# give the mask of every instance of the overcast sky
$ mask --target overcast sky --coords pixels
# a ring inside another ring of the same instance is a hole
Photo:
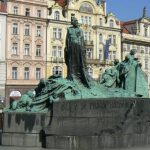
[[[150,0],[106,0],[107,4],[107,12],[112,12],[116,15],[118,19],[122,21],[126,21],[139,18],[142,17],[143,11],[143,7],[146,6],[147,8],[147,14],[150,18]]]

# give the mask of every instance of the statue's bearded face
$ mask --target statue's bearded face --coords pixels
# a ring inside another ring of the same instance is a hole
[[[71,23],[72,23],[73,26],[77,27],[78,25],[78,20],[77,19],[73,19]]]

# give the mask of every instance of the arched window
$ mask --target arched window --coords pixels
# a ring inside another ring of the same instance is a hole
[[[56,76],[62,76],[63,69],[61,69],[63,68],[59,66],[55,66],[54,68],[53,66],[53,75]]]
[[[60,20],[60,15],[59,11],[55,11],[54,14],[54,19],[56,20]]]
[[[93,9],[91,5],[89,3],[85,2],[80,6],[80,7],[79,11],[82,12],[86,13],[90,13],[91,14],[92,13],[93,15]]]
[[[109,22],[109,26],[113,28],[114,26],[114,20],[111,19]]]
[[[93,69],[90,67],[88,67],[87,70],[88,70],[88,74],[92,77],[93,77]]]

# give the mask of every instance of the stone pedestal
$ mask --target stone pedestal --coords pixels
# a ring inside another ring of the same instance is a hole
[[[5,112],[4,115],[4,121],[2,135],[2,145],[7,146],[12,146],[31,147],[42,147],[43,140],[42,135],[42,129],[47,126],[48,126],[50,118],[50,114],[40,113],[36,113],[10,112]]]
[[[58,149],[65,150],[99,150],[118,149],[134,147],[139,147],[144,146],[150,144],[150,99],[144,99],[140,98],[136,99],[130,98],[110,98],[106,99],[93,99],[70,101],[61,101],[53,103],[52,110],[48,114],[40,113],[28,113],[6,112],[4,114],[4,124],[2,136],[2,145],[13,146],[22,146],[26,147],[28,146],[39,147],[44,146],[50,150]]]
[[[141,99],[119,98],[114,98],[112,99],[88,100],[69,101],[59,102],[54,103],[53,108],[52,122],[48,127],[44,129],[45,133],[46,141],[46,147],[50,149],[75,150],[97,150],[101,149],[122,148],[127,148],[137,146],[150,145],[150,103],[149,99]]]

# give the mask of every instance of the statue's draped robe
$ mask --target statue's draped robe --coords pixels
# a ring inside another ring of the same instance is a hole
[[[135,92],[136,94],[137,95],[145,97],[149,96],[148,95],[148,83],[146,75],[141,69],[141,68],[138,62],[135,57],[129,54],[129,61],[130,62],[126,63],[126,67],[128,68],[128,72],[125,79],[125,90],[127,90],[131,92]]]
[[[66,62],[68,69],[68,73],[67,78],[70,80],[78,79],[76,80],[78,80],[87,87],[90,87],[90,78],[87,72],[86,61],[86,53],[84,45],[83,31],[78,27],[71,27],[67,29],[66,46],[65,56]]]

